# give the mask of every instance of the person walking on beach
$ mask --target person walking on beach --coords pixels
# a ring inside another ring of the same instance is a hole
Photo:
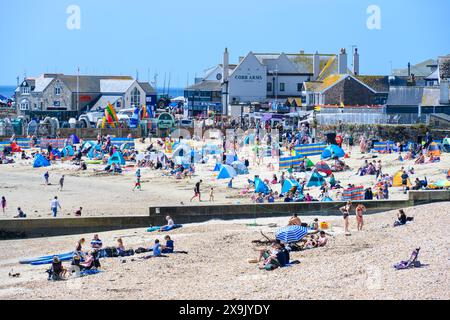
[[[65,177],[63,174],[59,181],[59,190],[62,191],[64,183],[64,179]]]
[[[44,175],[45,183],[47,185],[49,185],[49,173],[47,170]]]
[[[404,170],[402,175],[401,176],[402,181],[403,193],[406,194],[407,192],[408,184],[408,180],[409,176],[405,170]]]
[[[347,236],[349,233],[349,216],[352,205],[351,201],[348,201],[347,204],[339,209],[342,214],[343,214],[344,224],[344,231]]]
[[[199,202],[201,202],[201,192],[200,188],[201,184],[203,181],[201,180],[195,184],[194,193],[194,195],[190,200],[191,203],[197,196],[199,198]]]
[[[358,231],[362,231],[363,227],[363,213],[367,212],[366,211],[366,207],[362,204],[358,204],[355,211],[356,214],[357,228]]]
[[[58,206],[61,210],[61,207],[57,197],[56,195],[53,200],[51,202],[51,210],[53,214],[53,217],[56,217],[57,216]]]
[[[210,202],[214,202],[214,189],[213,186],[210,190],[210,195],[209,200]]]
[[[1,201],[1,205],[3,213],[5,213],[6,203],[6,199],[3,195],[2,197]]]
[[[133,190],[134,192],[137,187],[140,191],[142,191],[140,179],[140,176],[136,178],[136,182],[134,187]]]

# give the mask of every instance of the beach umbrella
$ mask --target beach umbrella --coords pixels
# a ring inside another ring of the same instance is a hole
[[[280,229],[275,233],[276,239],[283,242],[288,244],[291,243],[295,243],[299,241],[308,234],[308,231],[306,227],[304,227],[295,225],[293,226],[288,226]]]

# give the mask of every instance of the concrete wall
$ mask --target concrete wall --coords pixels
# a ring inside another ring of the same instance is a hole
[[[295,213],[301,216],[311,215],[316,216],[340,216],[339,208],[345,204],[344,202],[311,202],[309,203],[286,203],[264,204],[222,205],[176,206],[153,207],[149,208],[149,216],[129,216],[97,217],[42,219],[24,219],[0,220],[0,238],[2,233],[24,233],[28,237],[43,237],[61,235],[91,233],[105,231],[138,228],[145,228],[151,225],[165,225],[165,218],[168,214],[179,224],[198,222],[203,222],[213,219],[221,219],[225,220],[236,219],[247,219],[267,217],[289,216]],[[409,200],[361,201],[367,208],[369,214],[413,206],[414,205],[445,201],[450,201],[450,191],[409,191]]]
[[[154,225],[165,224],[165,218],[168,214],[173,218],[175,222],[181,224],[207,221],[213,219],[229,220],[236,219],[246,219],[268,217],[289,216],[295,213],[301,216],[315,215],[320,216],[326,216],[341,215],[339,208],[345,205],[345,202],[303,202],[299,203],[248,204],[236,205],[210,205],[188,206],[176,206],[150,207],[150,218]],[[366,206],[368,214],[376,213],[394,209],[407,207],[413,205],[413,202],[406,200],[384,200],[380,201],[361,201]]]
[[[136,228],[145,228],[150,226],[150,218],[147,216],[117,216],[113,217],[91,217],[69,218],[22,219],[0,220],[0,230],[13,233],[24,233],[28,237],[42,237],[62,235],[79,234],[85,233],[127,229]]]

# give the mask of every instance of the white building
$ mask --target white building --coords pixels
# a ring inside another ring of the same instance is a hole
[[[338,54],[307,54],[303,52],[293,54],[285,53],[256,53],[250,52],[244,57],[240,57],[238,65],[229,65],[229,50],[225,49],[223,63],[206,71],[205,76],[199,81],[206,83],[211,87],[214,82],[222,84],[222,106],[224,114],[228,114],[230,105],[255,103],[266,103],[274,101],[283,102],[290,98],[300,98],[304,101],[303,88],[303,82],[321,80],[332,74],[352,73],[347,67],[347,55],[344,49]],[[354,56],[354,74],[359,74],[359,56],[356,50]]]

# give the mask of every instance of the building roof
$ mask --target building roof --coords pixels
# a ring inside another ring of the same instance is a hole
[[[196,90],[203,91],[222,91],[222,83],[219,81],[202,81],[200,82],[190,86],[185,89],[187,91],[198,91]]]
[[[80,92],[92,93],[95,92],[101,92],[101,86],[100,84],[101,80],[133,80],[133,78],[128,76],[101,76],[79,75],[81,76],[73,75],[65,75],[61,74],[57,75],[51,74],[44,74],[44,77],[55,77],[59,79],[65,83],[69,89],[69,90],[73,92],[77,92],[77,84]]]
[[[388,99],[386,105],[404,106],[413,106],[418,105],[422,103],[422,99],[424,87],[412,86],[399,86],[397,87],[391,87],[389,92]]]
[[[411,74],[413,74],[417,77],[425,77],[429,75],[433,71],[431,67],[429,66],[437,65],[437,60],[432,59],[428,59],[415,65],[411,65]],[[393,75],[398,76],[408,76],[408,68],[400,68],[398,69],[394,69],[393,71]]]
[[[441,105],[440,100],[440,87],[425,87],[423,91],[423,93],[421,101],[421,105],[424,106],[439,106]],[[450,99],[450,94],[449,97]]]
[[[449,55],[441,57],[438,58],[439,68],[439,75],[440,79],[450,79],[450,53]]]
[[[117,80],[105,79],[101,79],[100,82],[100,92],[103,93],[123,93],[127,92],[130,87],[135,83],[135,80]]]
[[[156,90],[147,82],[138,82],[138,83],[141,87],[146,93],[147,94],[156,94]]]
[[[378,93],[388,93],[389,91],[389,77],[387,76],[374,76],[362,75],[358,75],[354,77],[356,78],[374,90]]]

